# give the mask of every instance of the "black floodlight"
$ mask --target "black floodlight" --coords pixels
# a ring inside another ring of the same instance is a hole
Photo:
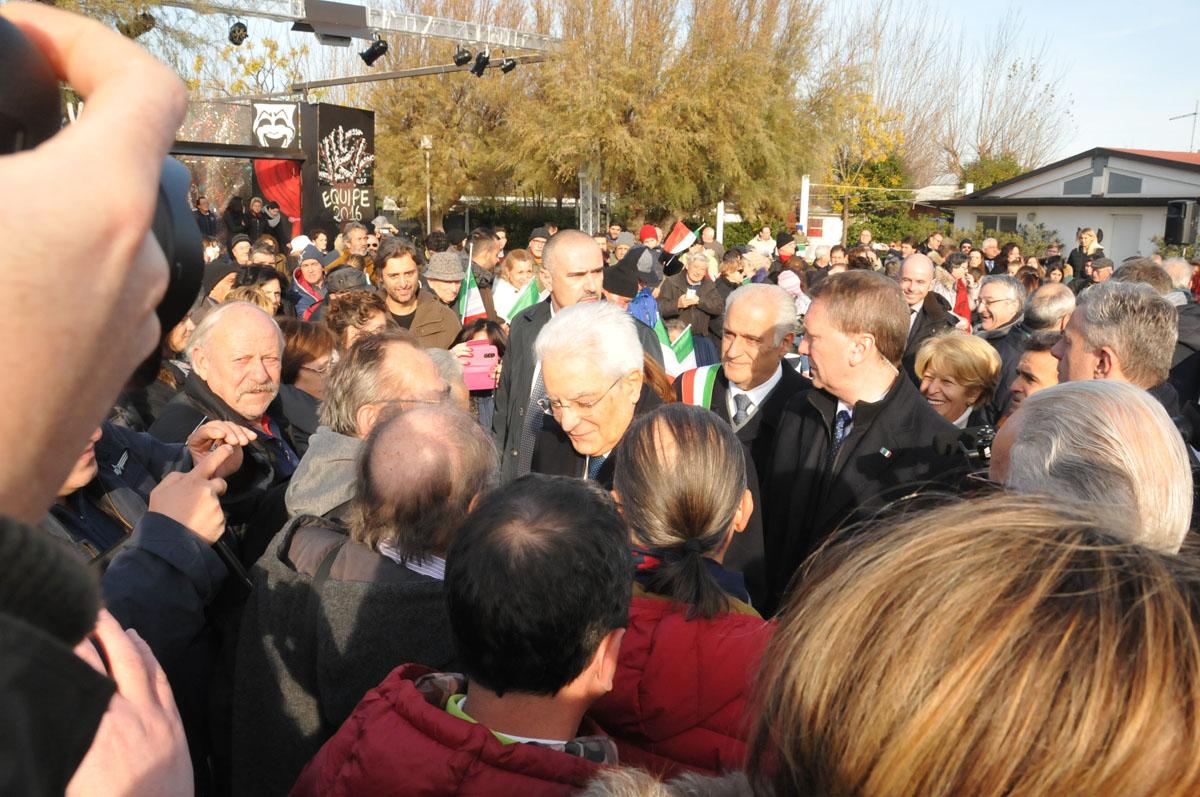
[[[472,53],[460,44],[457,48],[453,57],[454,64],[459,67],[464,66],[472,60]]]
[[[360,57],[368,67],[373,66],[375,62],[385,55],[388,51],[388,44],[377,33],[375,39],[368,48],[360,53]]]
[[[506,58],[501,62],[500,71],[505,74],[509,73],[515,69],[517,65],[517,61],[513,58]]]
[[[469,71],[477,77],[482,77],[490,61],[490,54],[486,51],[481,51],[476,56],[474,63]]]
[[[231,25],[229,30],[228,39],[233,46],[240,46],[248,37],[248,29],[245,22],[237,21]]]

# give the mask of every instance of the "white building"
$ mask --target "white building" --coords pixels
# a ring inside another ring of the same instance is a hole
[[[1164,236],[1168,200],[1196,200],[1200,195],[1200,153],[1097,148],[1025,173],[955,200],[936,203],[953,209],[955,228],[972,229],[980,221],[1003,241],[1003,233],[1015,231],[1018,225],[1039,224],[1056,233],[1066,252],[1075,246],[1077,229],[1088,226],[1102,232],[1102,244],[1106,255],[1117,262],[1129,256],[1154,254],[1155,248],[1151,238]]]

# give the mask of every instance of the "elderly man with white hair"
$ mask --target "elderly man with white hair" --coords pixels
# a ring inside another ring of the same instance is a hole
[[[1107,522],[1126,525],[1127,541],[1167,553],[1177,553],[1190,526],[1193,500],[1193,483],[1187,450],[1180,434],[1162,406],[1146,392],[1126,383],[1105,380],[1073,382],[1045,389],[1027,398],[1002,428],[994,441],[990,477],[1010,490],[1021,494],[1042,494],[1079,503],[1102,515]]]
[[[545,413],[544,425],[534,444],[531,472],[594,479],[611,490],[614,467],[609,456],[636,415],[651,411],[662,402],[643,380],[643,351],[632,315],[609,303],[588,303],[565,308],[554,316],[539,333],[534,347],[545,389],[545,396],[529,410]]]
[[[242,468],[228,479],[229,490],[222,504],[242,539],[242,558],[248,565],[257,559],[269,540],[287,519],[284,498],[286,487],[299,462],[291,436],[290,427],[277,400],[284,340],[278,325],[266,312],[245,301],[221,305],[207,314],[190,337],[185,353],[193,368],[179,394],[168,403],[148,432],[165,443],[184,442],[193,430],[209,420],[229,421],[252,430],[257,438],[245,447]]]
[[[1167,381],[1178,334],[1178,318],[1176,309],[1148,285],[1110,281],[1096,284],[1079,295],[1077,307],[1066,327],[1062,338],[1051,351],[1058,360],[1059,381],[1112,380],[1129,383],[1148,392],[1163,404],[1169,415],[1179,415],[1179,397],[1174,387]]]

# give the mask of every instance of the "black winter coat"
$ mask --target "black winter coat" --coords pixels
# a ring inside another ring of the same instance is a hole
[[[915,363],[918,351],[926,340],[954,329],[958,319],[952,315],[943,298],[931,290],[926,296],[915,321],[910,329],[902,359],[903,370],[914,383],[919,386],[922,376],[915,373]]]
[[[678,305],[679,299],[685,295],[690,287],[685,270],[665,280],[657,300],[660,314],[663,319],[677,318],[691,326],[693,335],[709,337],[715,320],[717,328],[721,327],[720,320],[724,311],[724,302],[713,281],[706,276],[695,289],[699,303],[680,311]]]
[[[984,408],[984,415],[990,423],[994,423],[1008,412],[1011,404],[1011,385],[1015,378],[1018,365],[1024,350],[1025,341],[1030,337],[1031,333],[1024,323],[1022,314],[1003,327],[988,331],[980,329],[975,334],[989,342],[1001,358],[1001,367],[998,384],[993,398]]]
[[[255,432],[257,438],[243,449],[243,464],[240,470],[226,479],[228,488],[221,501],[231,528],[237,536],[241,561],[248,567],[262,554],[270,540],[287,520],[284,496],[288,482],[298,463],[290,426],[283,412],[278,398],[268,407],[267,414],[279,427],[282,437],[268,437],[260,426],[250,423],[226,404],[193,371],[185,381],[183,391],[170,402],[148,432],[163,442],[183,442],[201,424],[210,420],[230,421],[245,426]]]
[[[851,431],[841,446],[831,469],[826,466],[838,401],[831,394],[815,388],[795,394],[783,412],[771,470],[762,478],[766,511],[764,526],[769,603],[760,609],[765,617],[776,611],[797,568],[840,526],[869,518],[884,505],[924,488],[954,488],[967,470],[967,459],[953,447],[959,431],[935,412],[907,378],[899,377],[884,399],[871,405],[860,401],[854,409]]]
[[[400,663],[419,663],[443,672],[458,669],[442,582],[415,572],[348,538],[345,529],[331,520],[302,515],[292,520],[253,570],[254,587],[244,609],[238,637],[233,690],[232,747],[233,794],[253,795],[286,794],[303,768],[348,717],[361,698]]]

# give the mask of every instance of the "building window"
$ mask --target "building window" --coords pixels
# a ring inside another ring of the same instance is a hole
[[[1001,233],[1015,233],[1017,229],[1017,218],[1016,214],[1008,214],[982,215],[977,215],[977,222],[982,225],[985,231]]]
[[[1063,182],[1063,195],[1091,195],[1093,178],[1091,174],[1087,174]]]
[[[1109,173],[1108,189],[1108,193],[1113,194],[1140,194],[1142,190],[1142,179],[1114,172]]]

